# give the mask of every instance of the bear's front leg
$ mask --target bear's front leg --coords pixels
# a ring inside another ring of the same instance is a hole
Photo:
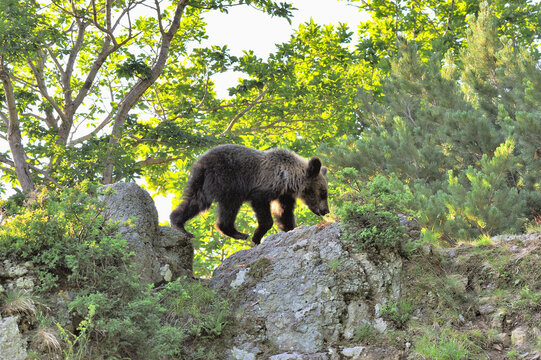
[[[265,201],[252,201],[252,207],[255,213],[258,222],[258,226],[255,231],[252,237],[252,241],[256,244],[260,244],[261,239],[266,233],[266,232],[272,228],[273,222],[272,216],[271,214],[270,203]]]
[[[219,231],[225,235],[237,239],[247,239],[250,235],[243,233],[239,232],[235,227],[234,223],[239,210],[242,204],[242,201],[232,200],[230,198],[230,201],[218,203],[218,216],[216,225]]]
[[[289,195],[281,195],[273,204],[272,208],[272,212],[275,217],[278,227],[283,231],[289,231],[294,229],[296,225],[295,223],[294,210],[296,202],[295,198]]]

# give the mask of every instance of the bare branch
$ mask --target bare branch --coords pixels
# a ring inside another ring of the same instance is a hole
[[[165,33],[165,31],[163,26],[161,12],[158,0],[155,0],[156,10],[158,21],[160,33],[162,34],[162,37]]]
[[[161,164],[165,163],[169,163],[180,159],[183,157],[177,157],[157,158],[151,158],[151,157],[136,163],[136,167],[142,168],[148,166]]]
[[[71,140],[68,144],[68,146],[74,146],[90,139],[100,131],[106,126],[112,122],[113,118],[113,112],[110,112],[109,114],[96,128],[86,135],[85,135],[74,140]]]
[[[220,136],[224,136],[227,132],[231,130],[234,124],[245,114],[249,111],[257,104],[260,99],[264,97],[268,90],[268,88],[266,88],[256,97],[257,98],[238,114],[234,117],[227,127],[220,135]]]
[[[34,74],[38,88],[41,94],[47,101],[55,110],[60,117],[63,122],[66,122],[66,117],[63,111],[53,98],[49,94],[46,86],[45,81],[43,74],[44,66],[44,61],[42,55],[38,54],[37,62],[36,66],[31,60],[28,60],[28,63],[31,69]]]
[[[202,106],[206,99],[208,94],[208,89],[210,81],[210,76],[209,72],[206,72],[206,78],[205,87],[205,91],[203,96],[196,108],[197,109],[199,110],[201,106]]]
[[[78,28],[77,35],[75,42],[69,56],[65,71],[62,71],[61,82],[65,95],[67,104],[71,109],[72,105],[72,98],[71,79],[74,68],[75,61],[83,45],[86,28],[88,24],[82,21],[77,21]]]
[[[455,0],[452,0],[451,2],[451,6],[449,12],[449,14],[447,20],[445,32],[444,31],[443,37],[447,37],[446,36],[450,30],[451,26],[451,22],[454,11]]]
[[[222,105],[217,106],[210,108],[208,108],[198,109],[205,112],[211,112],[227,108],[243,107],[248,105],[245,101],[244,103],[238,104],[233,104],[233,103]],[[271,99],[267,99],[269,100],[259,101],[258,104],[266,104],[284,102],[284,100],[277,99],[279,100]]]
[[[294,130],[298,130],[298,127],[293,127],[294,123],[299,123],[320,122],[324,122],[329,119],[324,119],[320,118],[316,119],[305,119],[287,120],[280,118],[273,121],[266,125],[251,127],[250,128],[237,131],[234,131],[234,133],[238,133],[248,131],[252,132],[254,131],[265,130],[270,128],[277,129],[286,129],[289,131]],[[284,123],[284,125],[276,126],[281,123]]]

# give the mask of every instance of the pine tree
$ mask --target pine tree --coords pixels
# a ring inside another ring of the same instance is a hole
[[[446,239],[457,238],[465,239],[481,235],[520,231],[527,217],[531,219],[541,215],[541,72],[534,57],[535,52],[516,46],[507,38],[498,38],[498,22],[490,7],[483,5],[477,18],[471,21],[463,50],[457,55],[448,52],[445,56],[435,53],[427,62],[421,59],[415,42],[401,44],[399,56],[392,64],[390,75],[383,83],[380,94],[363,92],[361,99],[374,99],[363,103],[362,132],[357,136],[351,137],[340,147],[330,149],[334,164],[356,168],[363,179],[367,181],[380,172],[387,176],[394,174],[407,184],[413,193],[412,211],[418,213],[424,228]]]

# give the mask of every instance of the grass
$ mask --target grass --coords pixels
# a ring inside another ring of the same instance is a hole
[[[413,349],[414,353],[421,355],[428,359],[435,360],[446,360],[477,359],[483,359],[482,349],[470,338],[472,337],[479,341],[483,336],[478,333],[471,333],[460,332],[449,329],[445,329],[440,332],[435,331],[430,328],[424,328],[423,333],[416,341]]]
[[[18,289],[11,289],[5,292],[1,307],[1,312],[5,315],[11,316],[24,314],[30,316],[34,317],[37,312],[37,308],[35,298],[30,292],[24,290]]]
[[[372,324],[368,323],[364,323],[356,328],[354,332],[354,336],[353,338],[355,342],[361,343],[364,345],[369,345],[377,343],[377,337],[378,333]]]
[[[57,329],[42,323],[35,332],[32,338],[32,346],[38,349],[40,352],[49,354],[52,358],[53,356],[62,354],[62,346],[59,339],[59,335]]]

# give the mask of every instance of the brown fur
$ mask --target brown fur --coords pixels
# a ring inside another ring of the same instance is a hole
[[[192,172],[184,193],[183,202],[171,213],[171,224],[184,231],[184,223],[199,213],[208,209],[213,202],[218,203],[218,214],[217,227],[223,233],[234,238],[245,239],[249,236],[238,232],[234,225],[235,218],[243,202],[249,202],[254,210],[259,224],[252,238],[257,245],[265,233],[273,226],[270,202],[273,202],[272,212],[280,228],[286,232],[296,227],[293,212],[296,198],[300,197],[315,214],[322,216],[328,214],[326,168],[321,167],[321,161],[314,157],[309,161],[288,150],[280,149],[261,151],[231,144],[215,147],[200,157],[192,167]]]

